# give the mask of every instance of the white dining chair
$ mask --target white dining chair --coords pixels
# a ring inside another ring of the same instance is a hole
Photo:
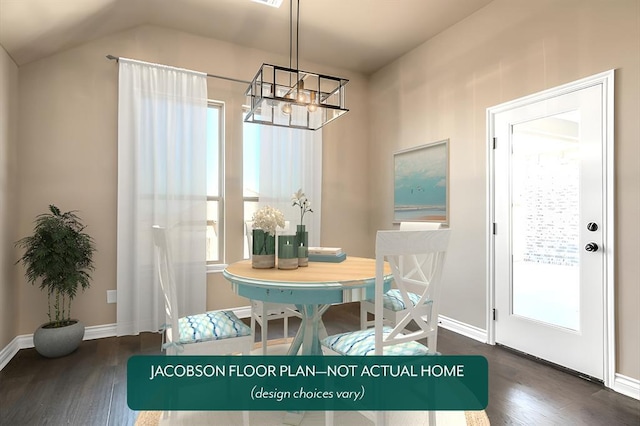
[[[266,302],[255,300],[251,300],[251,320],[250,327],[255,335],[256,324],[259,324],[261,328],[261,342],[263,355],[267,355],[268,341],[268,322],[272,320],[283,319],[283,335],[285,339],[288,338],[288,334],[289,318],[294,317],[301,318],[301,314],[297,311],[295,306],[291,304],[285,304]],[[249,250],[250,258],[252,254],[252,237],[253,221],[245,221],[245,233]],[[285,227],[277,227],[276,234],[289,231],[290,222],[285,220]]]
[[[245,324],[231,311],[221,310],[179,317],[177,294],[171,249],[166,229],[156,225],[151,228],[155,247],[158,275],[164,299],[166,321],[164,328],[162,349],[169,355],[225,355],[239,353],[243,355],[250,355],[254,342],[254,335],[250,327]],[[243,411],[243,425],[248,426],[250,422],[249,411]],[[169,412],[165,411],[163,417],[169,417]]]
[[[407,306],[400,292],[397,288],[392,288],[383,296],[384,300],[383,317],[387,325],[394,326],[402,319]],[[374,319],[370,319],[370,315],[374,318],[374,300],[365,300],[360,302],[360,328],[365,329],[374,325]],[[431,230],[436,230],[442,227],[442,223],[432,222],[401,222],[399,227],[400,231]],[[410,304],[415,304],[419,299],[419,295],[409,292],[408,296]],[[437,335],[432,338],[437,342]]]
[[[370,355],[433,355],[437,354],[433,337],[437,332],[437,319],[440,296],[442,271],[451,230],[432,230],[430,231],[378,231],[376,237],[376,270],[374,300],[375,319],[373,328],[329,336],[322,340],[322,344],[330,354],[363,356]],[[382,313],[384,308],[384,264],[385,260],[389,263],[395,283],[407,306],[397,324],[390,326],[385,323]],[[385,425],[386,413],[382,411],[362,413],[379,425]],[[429,411],[429,425],[435,424],[435,411]],[[417,327],[416,331],[407,331],[406,326],[412,321]],[[332,424],[332,412],[326,412],[326,425]],[[414,304],[409,299],[409,292],[420,296]],[[427,345],[420,343],[423,338],[427,340]]]
[[[160,284],[163,291],[166,319],[163,348],[168,355],[222,355],[236,353],[249,355],[253,345],[254,338],[251,328],[246,325],[231,311],[221,310],[180,317],[177,308],[177,293],[173,268],[171,249],[168,240],[167,230],[159,226],[153,226],[152,232],[156,251],[157,265]]]

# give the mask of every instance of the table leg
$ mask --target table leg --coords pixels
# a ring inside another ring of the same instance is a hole
[[[302,316],[300,328],[293,341],[289,349],[288,355],[297,355],[301,348],[301,355],[322,355],[322,351],[320,341],[320,334],[326,335],[326,331],[322,321],[322,314],[328,309],[329,305],[296,305],[297,309],[301,312]]]
[[[322,355],[322,350],[320,342],[320,337],[326,336],[326,330],[322,321],[322,315],[328,309],[330,305],[296,305],[296,307],[302,315],[300,327],[288,351],[288,355],[297,355],[302,347],[300,355]],[[288,411],[285,416],[282,424],[297,426],[302,422],[304,415],[304,411]]]
[[[300,425],[303,419],[305,412],[295,411],[290,411],[285,414],[285,416],[283,420],[283,424],[286,425],[296,426]]]

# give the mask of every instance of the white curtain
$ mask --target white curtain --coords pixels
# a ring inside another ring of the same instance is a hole
[[[167,228],[172,248],[179,302],[178,311],[182,315],[205,311],[206,291],[206,133],[207,99],[206,74],[120,58],[119,64],[117,260],[117,335],[136,334],[143,331],[157,331],[165,322],[163,299],[155,267],[154,247],[151,233],[152,225],[159,225]]]
[[[313,131],[269,126],[260,126],[259,138],[260,152],[259,203],[260,207],[267,205],[277,208],[282,211],[286,218],[291,224],[291,233],[295,233],[296,225],[300,224],[300,208],[292,205],[291,197],[298,189],[302,189],[311,203],[312,213],[305,213],[303,221],[309,234],[309,246],[320,246],[322,169],[322,130]]]

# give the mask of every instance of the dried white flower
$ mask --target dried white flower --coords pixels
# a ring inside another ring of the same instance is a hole
[[[265,206],[254,213],[252,218],[253,222],[253,229],[261,229],[267,233],[275,236],[277,226],[284,227],[285,225],[285,221],[283,213],[279,210],[270,206]]]
[[[301,211],[300,216],[300,224],[303,225],[303,220],[305,213],[309,212],[313,213],[313,211],[310,207],[311,203],[307,198],[305,194],[303,193],[301,187],[297,192],[292,195],[292,206],[299,206]]]

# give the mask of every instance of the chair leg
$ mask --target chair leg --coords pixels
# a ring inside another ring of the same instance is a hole
[[[334,411],[325,411],[325,426],[333,426],[334,424]]]
[[[437,335],[438,329],[437,331],[437,326],[436,324],[436,328],[432,335],[432,337],[431,339],[433,343],[433,352],[434,350],[437,354]],[[429,343],[430,346],[431,344],[431,342],[427,342]]]
[[[262,317],[261,326],[261,337],[262,351],[263,355],[267,355],[267,343],[268,323],[267,310],[266,303],[263,303],[262,306],[261,319]]]
[[[435,426],[436,424],[436,411],[431,410],[431,411],[428,412],[428,426]]]
[[[360,306],[360,329],[364,331],[367,327],[368,319],[368,313],[364,304],[361,301]]]
[[[255,306],[252,304],[254,303],[252,300],[251,312],[250,327],[253,335],[255,336],[256,324],[256,317]]]
[[[287,312],[285,309],[285,315],[283,319],[284,325],[284,330],[283,330],[285,341],[288,337],[288,316],[286,316],[286,312]]]

